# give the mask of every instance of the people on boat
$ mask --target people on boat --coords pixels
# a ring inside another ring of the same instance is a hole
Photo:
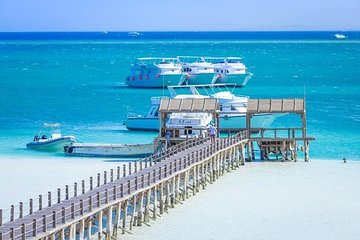
[[[41,139],[47,139],[47,136],[46,135],[42,135]]]
[[[37,135],[35,135],[33,141],[35,142],[39,141],[39,136]]]

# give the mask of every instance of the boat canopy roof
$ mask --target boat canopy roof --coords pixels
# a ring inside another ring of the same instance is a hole
[[[162,99],[160,105],[159,112],[167,113],[182,112],[190,112],[211,113],[215,113],[219,112],[219,106],[217,100],[218,99],[206,98],[194,98],[196,99],[190,98],[186,98],[188,99]]]

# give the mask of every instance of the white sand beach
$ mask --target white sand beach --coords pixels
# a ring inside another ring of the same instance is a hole
[[[209,184],[206,190],[202,190],[195,196],[171,209],[155,221],[151,221],[150,226],[135,227],[132,235],[127,234],[120,237],[127,239],[240,239],[357,239],[360,235],[360,209],[359,205],[360,195],[360,161],[349,161],[345,164],[341,161],[312,160],[308,163],[302,162],[262,162],[248,163],[236,170],[226,174],[213,184]],[[48,190],[54,191],[58,187],[63,187],[67,184],[71,185],[76,181],[86,180],[100,172],[114,168],[125,163],[106,159],[86,158],[64,158],[56,157],[44,159],[18,158],[12,158],[2,157],[0,161],[3,166],[0,170],[1,187],[0,208],[8,209],[11,204],[16,204],[21,201],[25,202],[31,197],[36,198],[40,194],[46,194]]]
[[[248,163],[239,169],[226,174],[205,190],[201,190],[197,195],[171,209],[155,221],[151,221],[150,226],[136,227],[132,235],[123,235],[122,239],[226,239],[316,239],[359,239],[360,233],[359,223],[360,219],[360,162],[354,161],[350,162],[313,160],[309,163],[301,162],[266,162]]]
[[[70,192],[73,192],[73,186],[74,182],[78,183],[79,194],[81,187],[81,180],[85,180],[89,185],[89,177],[93,176],[95,185],[96,174],[99,173],[103,174],[104,171],[108,171],[108,178],[112,167],[116,171],[116,167],[128,162],[119,159],[85,158],[63,157],[22,157],[0,156],[0,177],[1,181],[0,190],[0,209],[4,209],[4,218],[8,218],[10,205],[14,204],[17,207],[20,201],[24,201],[24,208],[26,212],[29,199],[33,197],[35,206],[37,206],[38,195],[42,193],[45,204],[47,201],[47,192],[52,191],[53,195],[52,199],[56,199],[56,192],[57,188],[61,188],[64,194],[65,185],[69,185]],[[100,180],[104,181],[102,175]]]

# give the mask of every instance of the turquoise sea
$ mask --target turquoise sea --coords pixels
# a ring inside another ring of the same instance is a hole
[[[147,112],[151,97],[162,95],[167,89],[138,89],[123,87],[131,62],[137,57],[158,56],[171,57],[180,55],[227,56],[241,56],[254,76],[245,88],[236,89],[236,93],[248,95],[253,98],[266,98],[301,97],[306,96],[307,104],[308,135],[315,137],[316,141],[310,144],[311,158],[322,159],[360,159],[360,33],[356,32],[343,33],[349,37],[345,40],[335,40],[332,32],[275,32],[263,33],[251,32],[231,33],[181,32],[159,33],[145,32],[139,37],[130,37],[124,33],[0,33],[0,156],[37,156],[43,158],[49,154],[27,150],[25,145],[45,122],[61,123],[63,133],[72,133],[82,142],[145,143],[152,141],[156,133],[127,131],[123,123],[129,113],[143,114]],[[277,120],[274,126],[287,126],[294,118],[284,117]]]

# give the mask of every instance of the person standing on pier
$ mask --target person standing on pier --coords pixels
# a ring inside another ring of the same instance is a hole
[[[211,124],[209,130],[209,134],[211,139],[215,139],[216,134],[217,130],[214,125],[215,124]]]

